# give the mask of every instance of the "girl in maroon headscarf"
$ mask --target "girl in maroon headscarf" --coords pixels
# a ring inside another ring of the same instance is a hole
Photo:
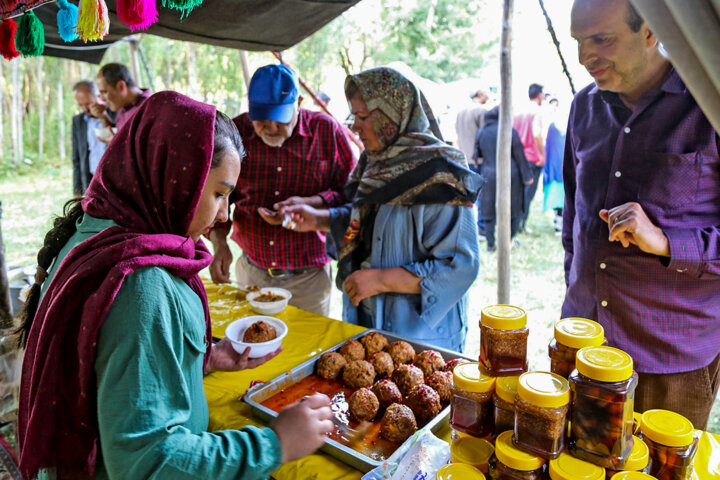
[[[228,197],[239,175],[243,149],[238,132],[230,120],[216,109],[173,92],[161,92],[148,99],[122,128],[106,152],[84,200],[67,204],[65,216],[56,220],[39,253],[37,279],[22,315],[22,341],[26,346],[22,375],[18,424],[21,471],[24,477],[154,479],[189,478],[238,479],[265,478],[284,461],[297,458],[318,448],[332,427],[327,397],[317,395],[282,412],[273,428],[207,432],[208,412],[202,384],[203,371],[250,369],[278,354],[280,350],[256,361],[235,352],[226,340],[211,349],[207,297],[197,273],[210,264],[212,257],[200,239],[214,224],[228,219]]]

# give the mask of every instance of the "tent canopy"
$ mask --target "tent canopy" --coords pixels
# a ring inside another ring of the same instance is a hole
[[[116,14],[116,0],[107,0],[110,20],[110,33],[103,41],[83,43],[80,39],[66,44],[59,36],[56,19],[58,8],[55,2],[45,4],[35,9],[35,13],[44,25],[46,45],[44,55],[85,61],[96,64],[100,64],[108,47],[115,42],[134,33],[146,33],[172,39],[253,51],[281,51],[299,43],[361,0],[207,0],[182,20],[180,11],[163,8],[158,0],[159,21],[143,32],[131,32],[127,26],[121,23]]]

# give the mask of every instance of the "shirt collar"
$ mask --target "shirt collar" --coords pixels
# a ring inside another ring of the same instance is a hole
[[[298,114],[298,121],[296,126],[293,132],[290,137],[291,138],[297,134],[304,137],[308,137],[312,136],[309,124],[309,117],[304,109],[299,109]],[[248,114],[248,121],[250,122],[251,130],[250,139],[255,137],[259,138],[252,127],[252,119],[251,121]]]
[[[128,105],[128,106],[123,108],[122,110],[127,111],[135,107],[148,98],[152,95],[152,92],[148,89],[142,89],[142,93],[136,97],[132,104]]]
[[[669,93],[674,93],[679,94],[687,92],[687,87],[679,75],[674,67],[669,72],[665,80],[660,87],[659,90]],[[616,103],[614,102],[619,99],[618,93],[600,90],[596,83],[587,94],[591,95],[600,94],[603,99],[608,103]]]

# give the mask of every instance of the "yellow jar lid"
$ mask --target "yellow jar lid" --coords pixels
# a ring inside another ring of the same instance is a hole
[[[611,480],[656,480],[656,477],[640,472],[634,471],[623,471],[615,474],[611,477]]]
[[[556,374],[548,372],[526,372],[519,377],[517,391],[519,397],[524,400],[534,405],[549,408],[560,407],[568,404],[570,399],[569,386],[568,381],[564,378]]]
[[[509,305],[498,304],[485,307],[481,312],[481,322],[488,327],[499,330],[516,330],[525,327],[527,322],[527,316],[525,311],[521,308]]]
[[[545,461],[543,458],[527,453],[515,447],[512,440],[513,431],[507,431],[502,433],[497,437],[495,445],[495,454],[500,462],[511,468],[522,471],[532,471],[541,467]]]
[[[641,419],[641,430],[642,434],[652,441],[670,447],[682,447],[690,445],[693,441],[694,429],[693,425],[688,419],[681,415],[667,410],[653,409],[643,413]]]
[[[480,366],[479,362],[468,362],[456,366],[453,370],[453,381],[455,386],[466,391],[478,393],[489,392],[493,390],[495,386],[495,377],[485,376],[480,370]]]
[[[509,403],[514,404],[516,392],[517,394],[519,376],[509,376],[505,377],[498,377],[496,380],[495,391],[500,398]]]
[[[562,319],[556,323],[554,330],[555,339],[559,342],[571,348],[578,349],[588,346],[600,346],[604,341],[604,328],[598,323],[589,319],[571,317]]]
[[[633,411],[633,415],[634,429],[633,434],[635,434],[639,432],[641,423],[642,413]]]
[[[486,440],[470,436],[466,436],[458,439],[453,442],[451,446],[451,461],[455,463],[463,463],[477,466],[488,463],[489,460],[494,451],[493,445]]]
[[[632,376],[633,370],[633,362],[632,357],[623,351],[616,348],[604,346],[597,346],[595,347],[585,347],[580,349],[576,355],[576,367],[579,373],[589,378],[604,382],[618,382],[626,380]]]
[[[436,480],[484,480],[486,479],[485,475],[473,466],[461,463],[452,463],[444,466],[439,469],[436,476]]]
[[[644,469],[648,465],[649,459],[649,449],[643,440],[634,435],[633,436],[634,444],[623,468],[623,470],[630,471],[639,471]]]
[[[559,457],[549,462],[549,472],[551,480],[605,480],[605,470],[601,467],[574,457],[569,454],[561,453]]]

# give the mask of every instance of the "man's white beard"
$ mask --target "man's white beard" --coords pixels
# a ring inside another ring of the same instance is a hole
[[[281,136],[268,136],[261,134],[260,137],[265,144],[271,147],[275,147],[277,148],[281,147],[286,139]]]

